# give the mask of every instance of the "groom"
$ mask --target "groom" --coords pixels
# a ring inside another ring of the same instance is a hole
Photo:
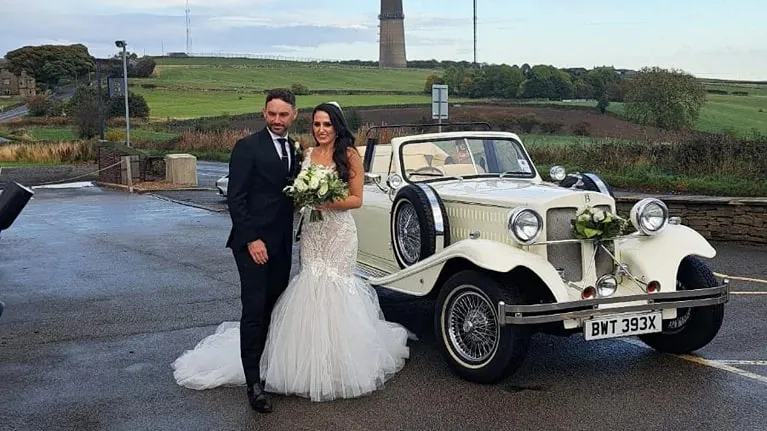
[[[283,188],[292,182],[300,168],[300,159],[294,149],[294,141],[288,137],[288,131],[297,115],[294,94],[288,90],[279,89],[268,91],[263,115],[267,126],[258,132],[237,141],[232,151],[229,167],[228,206],[233,225],[226,246],[232,249],[240,277],[242,310],[240,325],[240,341],[242,362],[246,379],[248,400],[253,409],[260,412],[272,412],[272,407],[264,391],[259,365],[267,336],[272,310],[278,298],[288,285],[292,258],[293,202],[283,192]]]

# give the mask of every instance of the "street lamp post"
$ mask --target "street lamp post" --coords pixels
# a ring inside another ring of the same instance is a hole
[[[125,109],[126,133],[126,145],[130,148],[130,135],[129,112],[128,92],[127,75],[127,68],[126,49],[127,43],[123,40],[115,41],[116,46],[122,48],[123,72],[124,97]]]

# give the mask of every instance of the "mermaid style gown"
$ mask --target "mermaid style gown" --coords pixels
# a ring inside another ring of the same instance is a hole
[[[277,302],[273,311],[268,336],[260,365],[267,392],[306,397],[315,402],[362,396],[382,387],[385,381],[402,369],[409,354],[407,330],[400,325],[385,320],[374,288],[353,275],[357,251],[357,229],[349,210],[323,210],[323,221],[311,222],[305,217],[300,245],[301,268]],[[172,364],[176,381],[179,385],[198,390],[221,386],[246,385],[240,357],[239,322],[223,322],[213,334],[198,343],[193,350],[186,351]],[[301,166],[305,170],[309,164],[311,150]]]

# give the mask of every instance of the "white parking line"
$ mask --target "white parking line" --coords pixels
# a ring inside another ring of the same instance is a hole
[[[727,278],[731,280],[736,280],[752,282],[757,283],[767,284],[767,280],[755,278],[744,277],[736,276],[732,276],[724,274],[714,272],[714,275],[721,278]]]
[[[728,361],[729,360],[718,361],[710,360],[690,355],[681,355],[669,354],[671,355],[691,362],[729,372],[767,384],[767,376],[754,373],[731,366],[732,363],[740,365],[767,365],[767,361]],[[617,339],[620,341],[649,350],[654,350],[637,339]],[[754,362],[757,364],[752,364]]]
[[[737,365],[750,365],[767,366],[767,361],[755,360],[756,361],[750,360],[716,360],[715,362],[722,364]]]
[[[719,361],[713,361],[689,355],[675,355],[681,358],[692,362],[730,372],[765,383],[767,383],[767,376],[761,375],[740,369],[726,364]]]

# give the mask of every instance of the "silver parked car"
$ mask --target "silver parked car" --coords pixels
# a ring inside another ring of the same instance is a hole
[[[215,184],[219,195],[225,197],[227,196],[228,184],[229,175],[228,174],[218,179]]]

